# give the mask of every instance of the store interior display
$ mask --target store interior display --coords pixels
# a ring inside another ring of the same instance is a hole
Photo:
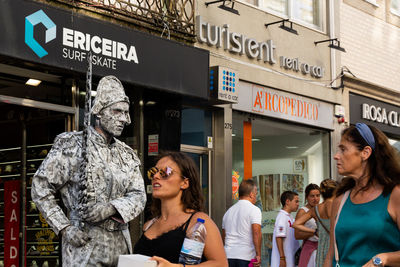
[[[0,267],[4,265],[6,256],[10,257],[5,251],[10,251],[11,246],[3,241],[9,242],[10,237],[5,236],[5,205],[11,205],[4,198],[7,193],[7,182],[18,181],[20,190],[18,201],[19,222],[17,222],[16,231],[20,233],[12,236],[19,238],[19,246],[12,252],[18,255],[18,266],[35,266],[39,267],[54,266],[59,266],[61,261],[61,241],[41,215],[31,197],[31,191],[32,179],[36,171],[49,152],[55,137],[66,130],[69,115],[63,113],[35,108],[31,108],[8,104],[0,103],[0,124],[3,131],[0,132]]]
[[[262,249],[262,257],[263,267],[270,266],[270,260],[272,248],[272,236],[274,229],[276,217],[281,208],[280,197],[283,192],[287,190],[295,191],[299,194],[300,206],[304,206],[304,189],[310,183],[319,184],[324,178],[329,177],[330,168],[329,163],[330,144],[328,131],[288,122],[273,120],[260,116],[234,111],[233,116],[232,141],[232,167],[239,177],[244,177],[244,123],[251,125],[251,161],[252,178],[256,181],[259,194],[256,204],[262,211],[262,232],[263,236]]]
[[[50,149],[52,144],[46,144],[42,145],[27,146],[27,181],[26,194],[27,198],[26,213],[26,250],[27,266],[35,266],[35,264],[40,267],[51,266],[56,266],[58,265],[61,253],[61,244],[59,238],[53,231],[38,210],[31,198],[31,192],[32,178],[38,168]],[[59,201],[59,197],[55,200]]]

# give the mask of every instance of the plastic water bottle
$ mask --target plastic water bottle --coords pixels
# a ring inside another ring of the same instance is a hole
[[[187,265],[191,265],[200,264],[204,248],[206,236],[206,229],[204,225],[205,220],[198,218],[196,223],[193,227],[190,232],[184,240],[181,250],[179,259],[179,263],[184,263]]]

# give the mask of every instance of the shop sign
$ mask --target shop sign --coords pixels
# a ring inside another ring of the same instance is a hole
[[[89,53],[92,53],[93,74],[98,76],[115,75],[123,81],[203,98],[208,99],[207,82],[209,62],[209,51],[193,47],[107,22],[62,9],[34,1],[12,0],[0,1],[0,17],[5,19],[6,23],[0,23],[0,34],[2,38],[0,45],[0,54],[47,65],[79,72],[86,72]]]
[[[241,33],[231,32],[228,23],[221,26],[211,25],[210,23],[203,21],[202,16],[196,16],[196,25],[197,39],[200,43],[204,43],[219,48],[223,47],[224,50],[231,53],[243,55],[246,54],[249,59],[256,59],[264,63],[268,63],[272,65],[277,63],[276,46],[273,40],[262,41],[260,42],[252,38],[250,38]],[[296,72],[300,72],[305,75],[310,75],[315,78],[322,78],[324,75],[324,67],[317,65],[312,65],[306,62],[301,62],[298,57],[293,58],[285,56],[279,56],[279,61],[280,67],[289,70]]]
[[[48,224],[44,217],[40,214],[39,213],[39,218],[41,225],[41,227],[46,229],[42,229],[35,233],[35,237],[37,244],[37,252],[38,250],[40,256],[50,255],[55,253],[57,252],[54,245],[54,241],[57,237],[55,233],[50,229]]]
[[[159,138],[158,134],[153,134],[155,135],[149,135],[148,138],[148,155],[151,156],[158,155],[159,143]]]
[[[217,99],[232,103],[238,103],[238,87],[239,77],[237,72],[231,69],[225,67],[219,66],[214,66],[210,68],[209,82],[209,86],[210,96]]]
[[[369,124],[378,128],[385,132],[390,133],[397,135],[400,135],[400,107],[399,107],[380,101],[366,97],[353,94],[350,94],[350,121],[353,125],[358,122],[363,122]]]
[[[4,226],[4,266],[9,267],[15,267],[19,266],[19,256],[20,251],[19,246],[19,236],[20,214],[20,201],[21,197],[20,188],[20,180],[15,180],[11,181],[4,181],[4,219],[5,217]]]
[[[288,120],[324,128],[333,129],[333,105],[312,99],[257,85],[244,82],[240,82],[239,99],[239,103],[232,105],[234,109],[276,118]]]

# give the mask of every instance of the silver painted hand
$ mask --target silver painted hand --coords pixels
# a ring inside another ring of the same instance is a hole
[[[109,203],[98,203],[88,209],[87,213],[83,216],[84,220],[90,223],[96,223],[104,220],[110,217],[116,213],[116,210],[114,206]]]
[[[90,239],[87,233],[80,230],[78,227],[69,225],[71,226],[68,226],[64,229],[62,231],[62,235],[64,240],[76,247],[80,247],[86,244]]]

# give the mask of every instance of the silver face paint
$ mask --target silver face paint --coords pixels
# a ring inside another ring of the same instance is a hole
[[[107,133],[111,136],[120,136],[125,126],[130,124],[131,120],[130,121],[129,108],[129,104],[125,102],[119,102],[103,109],[98,115],[99,119],[99,125],[103,131]]]

